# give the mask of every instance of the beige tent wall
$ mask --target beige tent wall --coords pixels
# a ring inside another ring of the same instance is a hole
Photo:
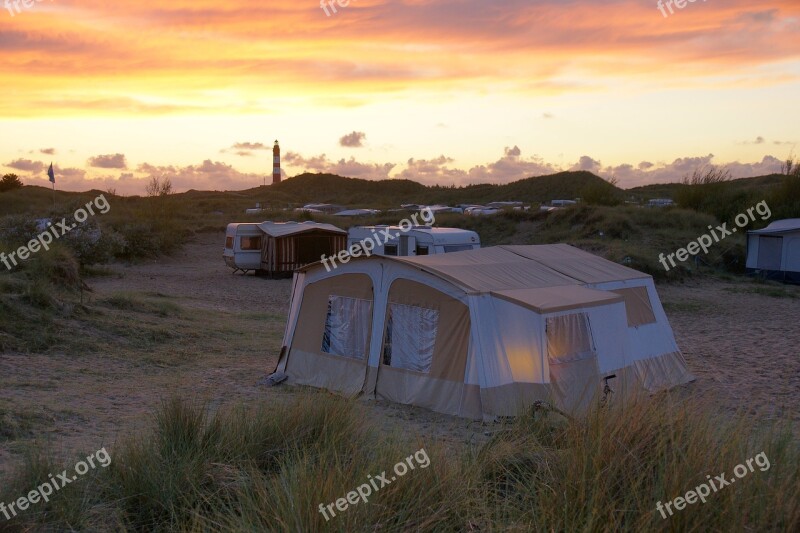
[[[290,308],[284,333],[281,352],[275,372],[285,372],[286,368],[288,349],[291,345],[299,314],[301,302],[302,302],[306,276],[305,272],[296,272],[293,277],[291,297],[290,298]]]
[[[332,295],[368,300],[374,303],[372,278],[364,273],[347,273],[329,277],[309,283],[305,287],[291,346],[287,356],[286,372],[290,377],[290,382],[324,388],[350,395],[360,393],[365,381],[370,342],[368,341],[364,355],[360,360],[322,352],[322,342],[328,307],[328,299]]]
[[[644,392],[653,392],[693,381],[694,377],[688,371],[686,363],[677,345],[675,338],[652,279],[646,279],[598,284],[593,288],[618,292],[624,295],[627,289],[635,289],[638,293],[637,299],[642,296],[641,288],[645,289],[656,322],[631,326],[627,328],[629,347],[629,359],[626,363],[630,369],[622,374],[633,374],[624,380],[629,386],[638,388]],[[628,320],[632,314],[626,310]],[[625,393],[631,393],[635,391],[630,389]]]
[[[470,327],[469,307],[458,300],[423,283],[407,279],[395,279],[390,286],[387,302],[424,308],[438,311],[438,323],[430,373],[423,373],[385,365],[381,362],[378,370],[375,391],[378,397],[401,403],[417,405],[450,414],[459,414],[461,399],[464,392],[464,383]],[[385,329],[380,342],[385,339]]]
[[[475,412],[477,406],[475,391],[479,392],[480,406],[479,417],[510,416],[517,414],[538,400],[550,400],[550,386],[544,383],[543,340],[543,327],[540,316],[531,310],[502,298],[484,294],[469,295],[469,304],[473,324],[467,372],[467,392],[464,411]]]
[[[296,272],[293,278],[290,302],[290,308],[283,338],[283,346],[290,346],[294,332],[294,328],[296,324],[300,309],[300,305],[302,301],[306,275],[304,272]]]

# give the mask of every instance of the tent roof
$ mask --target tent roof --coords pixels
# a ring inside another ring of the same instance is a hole
[[[265,222],[258,225],[259,229],[268,235],[275,238],[298,234],[313,231],[326,231],[334,233],[346,235],[348,232],[330,224],[311,222]]]
[[[448,281],[470,292],[495,293],[501,297],[516,298],[503,292],[558,287],[582,286],[586,284],[650,278],[650,276],[565,244],[552,245],[498,246],[459,252],[410,257],[374,256],[355,260],[384,260],[402,263]],[[555,304],[548,303],[552,293],[543,292],[518,296],[526,302],[525,298],[530,298],[529,305],[544,308]],[[566,292],[570,301],[580,298],[596,301],[599,295],[583,291]],[[305,270],[314,269],[321,262],[301,268]]]
[[[773,222],[763,229],[749,231],[748,234],[768,234],[800,231],[800,218],[796,218],[794,219],[786,219]]]
[[[551,269],[520,256],[502,247],[490,247],[468,251],[412,257],[391,257],[392,260],[398,261],[448,280],[469,290],[483,292],[494,290],[547,287],[576,284],[578,282]]]
[[[599,283],[635,279],[647,278],[651,277],[645,274],[566,244],[556,244],[552,245],[532,246],[503,246],[507,249],[522,256],[533,260],[560,273],[584,283]]]
[[[548,245],[498,246],[468,251],[424,256],[391,258],[454,281],[463,286],[476,291],[490,291],[574,285],[649,278],[650,276],[599,257],[566,244]]]
[[[588,307],[598,305],[605,305],[624,301],[623,297],[619,294],[612,292],[588,288],[580,285],[552,287],[530,289],[521,289],[498,291],[491,291],[492,295],[526,306],[540,314],[556,312],[581,307]]]

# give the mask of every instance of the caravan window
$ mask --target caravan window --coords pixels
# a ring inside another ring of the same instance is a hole
[[[398,254],[398,248],[397,244],[388,244],[384,245],[384,255],[389,256],[397,256]]]
[[[431,369],[439,319],[439,311],[415,306],[390,303],[388,309],[384,339],[383,356],[383,364],[393,367],[424,373],[429,373]]]
[[[234,238],[231,236],[227,236],[226,239],[225,248],[228,249],[233,249],[234,245]]]
[[[261,250],[261,238],[259,235],[254,237],[241,237],[240,244],[241,249],[250,251],[253,250]]]
[[[429,247],[427,246],[417,246],[416,249],[416,255],[419,256],[425,255],[429,255]]]
[[[321,351],[328,354],[357,359],[365,360],[371,325],[371,301],[362,299],[331,295],[328,300],[328,306]]]

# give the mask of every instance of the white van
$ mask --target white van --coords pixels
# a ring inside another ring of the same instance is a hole
[[[407,256],[430,255],[468,250],[480,248],[480,239],[477,233],[473,231],[455,228],[445,228],[426,226],[414,226],[404,233],[399,226],[384,226],[355,226],[348,231],[348,249],[353,245],[366,240],[371,240],[376,244],[371,253],[375,255],[396,256]],[[387,231],[393,238],[387,239],[386,235]]]
[[[238,270],[245,273],[251,270],[259,270],[261,263],[261,255],[264,233],[259,227],[259,223],[232,223],[227,226],[223,258],[227,266],[233,269],[235,274]]]

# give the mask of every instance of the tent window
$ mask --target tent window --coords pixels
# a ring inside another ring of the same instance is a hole
[[[261,237],[260,236],[256,237],[241,237],[240,245],[241,249],[249,251],[254,250],[261,250]]]
[[[331,295],[328,300],[328,308],[322,342],[321,352],[333,355],[363,360],[366,356],[367,347],[371,326],[371,301],[368,300]]]
[[[383,356],[383,364],[393,367],[424,373],[430,373],[438,327],[439,311],[432,309],[408,305],[390,303],[388,309],[384,339]]]
[[[550,365],[555,365],[569,363],[594,357],[594,349],[588,322],[588,316],[584,313],[579,313],[561,316],[546,318],[548,356]]]
[[[646,286],[637,287],[619,289],[612,291],[623,296],[625,305],[627,317],[628,327],[636,327],[657,322]]]

